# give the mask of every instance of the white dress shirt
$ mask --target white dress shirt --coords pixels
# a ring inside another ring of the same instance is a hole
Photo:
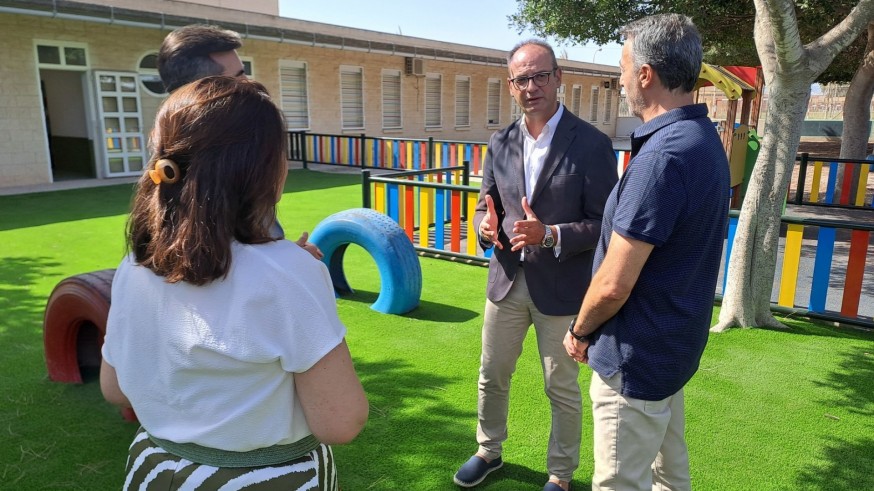
[[[523,149],[525,180],[525,191],[530,207],[533,190],[545,163],[556,128],[563,114],[563,105],[559,104],[556,112],[548,121],[537,138],[533,137],[527,128],[527,121],[524,116],[520,125],[523,135]],[[554,252],[556,258],[560,253],[560,228],[556,227],[557,231]]]

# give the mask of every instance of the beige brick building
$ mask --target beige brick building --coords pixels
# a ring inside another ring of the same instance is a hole
[[[148,159],[146,142],[156,112],[165,97],[154,66],[154,56],[165,35],[176,27],[193,23],[211,23],[242,33],[244,45],[239,52],[251,76],[265,84],[285,112],[289,128],[315,133],[396,138],[431,138],[450,141],[486,141],[492,132],[508,124],[520,114],[507,89],[505,51],[435,41],[279,17],[276,0],[225,0],[220,2],[155,0],[28,1],[0,0],[0,51],[0,187],[42,184],[64,179],[138,176]],[[619,68],[559,59],[564,74],[562,98],[567,107],[611,136],[615,136]]]

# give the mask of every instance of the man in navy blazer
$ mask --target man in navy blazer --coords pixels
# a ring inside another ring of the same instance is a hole
[[[551,403],[552,421],[547,457],[548,479],[544,491],[566,490],[579,463],[582,406],[577,364],[567,356],[562,342],[588,286],[605,203],[618,178],[616,160],[610,139],[591,125],[578,118],[556,101],[562,75],[551,46],[540,39],[520,42],[508,55],[509,89],[525,116],[492,136],[488,146],[481,190],[474,221],[482,248],[495,247],[490,263],[484,318],[478,400],[477,452],[457,472],[453,481],[464,488],[478,485],[488,474],[502,466],[502,443],[506,440],[510,381],[528,329],[534,324],[544,377],[545,391]]]

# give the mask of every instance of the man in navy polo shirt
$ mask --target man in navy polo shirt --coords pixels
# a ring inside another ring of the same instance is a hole
[[[671,13],[642,18],[624,27],[620,83],[624,86],[629,107],[644,122],[632,135],[632,160],[607,202],[593,269],[595,273],[576,320],[572,322],[564,343],[568,354],[579,362],[587,362],[594,371],[590,388],[593,407],[595,468],[592,489],[650,490],[655,489],[687,490],[691,488],[684,432],[683,387],[695,373],[707,340],[728,212],[729,170],[726,156],[704,104],[694,104],[693,91],[703,61],[700,36],[689,18]]]

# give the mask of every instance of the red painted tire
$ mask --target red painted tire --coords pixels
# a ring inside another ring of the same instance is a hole
[[[44,320],[44,347],[49,378],[54,381],[69,383],[82,383],[82,367],[100,368],[100,351],[103,341],[110,304],[111,285],[115,270],[107,269],[99,271],[72,276],[61,281],[54,289],[47,303]]]

